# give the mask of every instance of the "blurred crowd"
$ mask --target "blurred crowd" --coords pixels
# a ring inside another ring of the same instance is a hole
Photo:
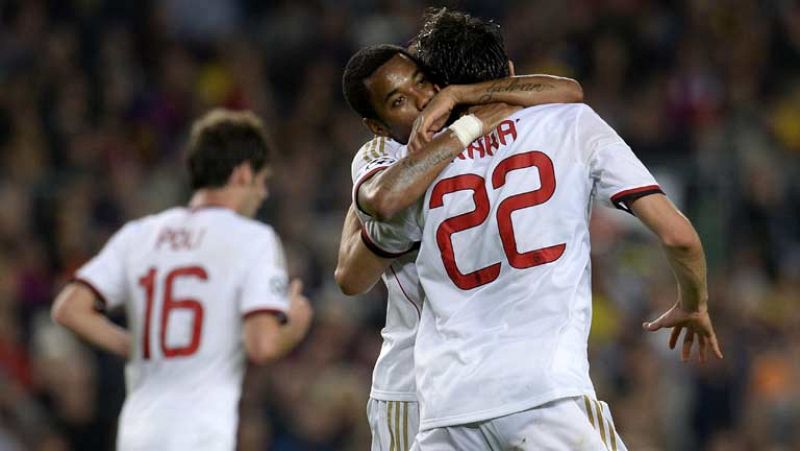
[[[252,109],[266,121],[277,153],[269,200],[258,216],[278,229],[286,247],[292,274],[302,278],[317,312],[312,332],[302,347],[281,363],[248,371],[242,398],[239,444],[241,450],[365,450],[370,442],[365,407],[385,313],[383,287],[355,299],[340,295],[333,278],[340,227],[350,200],[350,160],[369,133],[344,103],[340,89],[341,71],[352,52],[367,44],[408,42],[418,28],[426,3],[420,0],[221,0],[0,1],[0,364],[0,450],[112,450],[117,418],[124,393],[122,361],[86,346],[50,322],[48,309],[56,292],[123,222],[189,200],[181,150],[191,121],[212,106]],[[679,363],[678,354],[667,349],[668,332],[649,335],[640,326],[673,303],[678,294],[662,251],[635,218],[598,206],[593,217],[594,320],[589,353],[599,398],[609,402],[619,431],[631,450],[800,450],[800,182],[800,4],[790,0],[632,0],[494,1],[442,2],[500,23],[518,73],[544,72],[574,77],[583,84],[586,100],[625,138],[699,230],[709,263],[710,305],[726,358],[703,365]]]

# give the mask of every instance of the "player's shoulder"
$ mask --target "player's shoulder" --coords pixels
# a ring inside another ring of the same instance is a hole
[[[138,240],[138,238],[147,233],[147,231],[160,225],[164,220],[164,219],[177,214],[180,209],[177,206],[160,212],[147,215],[126,222],[115,235],[119,238],[127,240]]]
[[[566,136],[574,133],[581,128],[580,124],[590,117],[595,117],[596,113],[587,105],[582,103],[555,103],[534,106],[523,109],[517,112],[509,118],[515,122],[517,130],[524,130],[534,133],[543,133],[550,135]]]
[[[279,240],[277,233],[272,226],[258,220],[237,214],[232,214],[230,217],[231,234],[236,237],[239,242],[255,248],[267,245],[272,245]]]
[[[366,164],[378,159],[385,158],[396,158],[403,145],[390,138],[381,136],[376,136],[361,146],[353,158],[353,165],[359,165]]]
[[[512,115],[518,118],[535,118],[550,117],[562,120],[568,119],[575,120],[588,111],[594,112],[589,106],[584,103],[549,103],[525,108]]]

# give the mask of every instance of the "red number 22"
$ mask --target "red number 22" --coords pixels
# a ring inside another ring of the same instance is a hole
[[[500,162],[492,173],[492,188],[497,189],[505,185],[507,174],[514,170],[532,167],[536,167],[539,171],[541,186],[535,190],[510,196],[501,201],[497,209],[496,217],[505,255],[512,267],[519,269],[527,268],[552,262],[560,258],[566,247],[565,243],[520,253],[517,248],[511,215],[514,211],[542,204],[551,198],[555,190],[556,182],[552,160],[545,154],[539,151],[532,151],[514,155]],[[470,190],[475,204],[474,210],[447,219],[440,224],[436,231],[436,239],[447,274],[457,287],[467,290],[492,282],[499,276],[502,263],[498,262],[466,274],[461,273],[457,266],[452,241],[453,234],[478,226],[486,220],[490,211],[489,201],[484,178],[474,174],[464,174],[441,180],[434,186],[429,204],[430,209],[442,208],[444,195],[463,190]]]

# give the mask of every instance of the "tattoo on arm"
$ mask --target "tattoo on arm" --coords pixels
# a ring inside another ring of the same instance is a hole
[[[451,149],[444,148],[425,156],[423,159],[416,161],[409,159],[403,159],[398,162],[404,170],[398,174],[398,182],[403,185],[413,183],[417,176],[428,172],[431,168],[436,166],[443,162],[452,160],[456,156]],[[458,149],[459,152],[463,149]]]
[[[494,101],[495,95],[499,93],[524,92],[540,92],[554,89],[554,85],[547,83],[542,83],[522,82],[517,78],[513,78],[510,80],[501,80],[493,82],[484,92],[482,96],[479,99],[479,103],[489,103]]]

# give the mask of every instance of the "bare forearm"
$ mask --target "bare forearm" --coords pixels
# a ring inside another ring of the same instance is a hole
[[[295,321],[290,318],[289,323],[281,327],[277,337],[278,347],[277,358],[283,357],[291,352],[295,348],[296,348],[305,337],[307,333],[309,325]]]
[[[699,238],[695,243],[688,246],[674,246],[664,245],[668,260],[678,283],[681,306],[685,311],[706,311],[708,295],[707,288],[705,256]]]
[[[420,152],[405,157],[373,177],[361,186],[358,193],[359,205],[368,213],[379,220],[385,220],[390,218],[412,204],[422,196],[432,182],[447,165],[465,148],[452,131],[448,130],[435,138]]]
[[[681,307],[688,311],[705,310],[708,297],[706,279],[706,264],[702,244],[694,228],[689,221],[669,200],[666,196],[659,194],[654,194],[635,200],[630,206],[632,212],[649,228],[659,237],[679,286]]]
[[[94,345],[127,359],[129,357],[130,343],[130,333],[123,328],[111,322],[103,314],[97,314],[93,317],[87,317],[67,327],[88,342]]]
[[[130,335],[127,330],[113,323],[104,315],[94,309],[95,297],[94,293],[81,284],[73,283],[64,288],[55,301],[51,310],[51,316],[55,322],[69,329],[83,339],[94,345],[128,359],[130,349]]]
[[[372,253],[363,243],[361,237],[361,224],[356,215],[353,207],[351,206],[346,217],[341,239],[335,278],[342,292],[349,296],[361,294],[367,291],[379,280],[382,273],[390,263],[390,261],[379,257]]]
[[[361,224],[352,205],[351,204],[346,215],[342,230],[337,260],[337,264],[336,273],[338,274],[341,268],[347,267],[349,263],[349,258],[351,255],[355,240],[359,239]]]
[[[525,107],[548,103],[566,103],[581,102],[583,98],[582,88],[578,82],[572,79],[548,75],[524,75],[468,85],[455,85],[444,88],[451,90],[454,97],[461,104],[484,104],[494,102],[500,102]]]

